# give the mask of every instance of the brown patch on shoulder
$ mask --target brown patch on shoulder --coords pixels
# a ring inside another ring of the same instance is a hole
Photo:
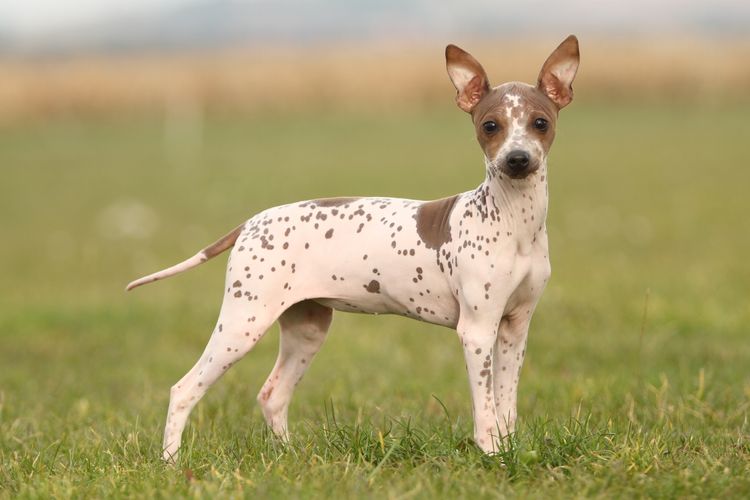
[[[377,280],[373,280],[369,282],[369,284],[364,286],[367,291],[371,293],[380,293],[380,284]]]
[[[361,198],[355,197],[336,197],[332,198],[328,198],[312,200],[316,205],[322,207],[336,207],[359,200]]]
[[[221,253],[234,245],[243,230],[245,223],[243,223],[227,234],[209,246],[203,249],[202,252],[205,257],[209,259]]]
[[[457,195],[433,201],[426,202],[419,206],[415,216],[417,227],[417,233],[427,248],[437,249],[444,243],[451,241],[450,216],[459,195]]]

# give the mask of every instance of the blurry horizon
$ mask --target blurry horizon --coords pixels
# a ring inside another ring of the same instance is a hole
[[[62,3],[51,0],[37,0],[32,2],[0,2],[0,54],[23,55],[67,55],[82,52],[100,53],[163,50],[188,50],[271,44],[309,44],[349,41],[387,41],[420,42],[450,38],[504,38],[521,35],[553,38],[572,32],[591,37],[655,37],[694,36],[718,38],[747,36],[750,25],[750,3],[733,0],[720,0],[708,3],[700,0],[667,0],[660,2],[633,0],[626,2],[593,2],[582,0],[567,2],[501,2],[489,0],[472,0],[462,3],[423,0],[350,2],[343,0],[137,0],[124,4],[110,0],[72,0]]]
[[[545,57],[568,33],[580,36],[583,63],[575,87],[585,99],[686,101],[708,103],[746,101],[750,78],[750,2],[681,0],[612,2],[577,0],[568,2],[469,0],[462,2],[407,0],[135,0],[126,4],[105,0],[36,1],[32,3],[0,2],[0,123],[26,118],[96,114],[111,115],[160,113],[194,116],[213,111],[248,112],[318,107],[369,110],[424,108],[448,103],[453,91],[444,71],[443,47],[454,42],[475,55],[485,66],[494,83],[511,80],[533,82]]]

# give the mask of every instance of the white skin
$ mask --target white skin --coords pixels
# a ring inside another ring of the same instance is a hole
[[[531,317],[550,274],[545,222],[547,207],[547,154],[551,139],[545,143],[541,134],[529,132],[537,108],[526,97],[544,95],[530,86],[515,83],[475,92],[466,85],[482,67],[465,69],[465,60],[455,61],[448,55],[448,68],[459,95],[459,106],[472,114],[478,103],[505,115],[506,139],[488,145],[479,138],[484,151],[487,177],[477,189],[434,202],[384,198],[363,198],[316,200],[271,208],[249,219],[238,233],[228,264],[224,299],[217,323],[203,354],[193,368],[172,388],[164,438],[164,459],[174,462],[189,413],[212,384],[230,367],[252,349],[277,318],[281,324],[280,356],[257,397],[267,423],[280,438],[288,439],[287,412],[293,391],[325,339],[334,309],[348,312],[397,314],[456,329],[463,348],[472,397],[475,443],[488,454],[498,450],[499,440],[514,430],[518,381]],[[528,151],[533,168],[517,179],[506,175],[503,163],[509,151]],[[130,288],[182,271],[214,256],[200,253],[184,263],[134,282]],[[458,78],[450,65],[461,64]],[[569,87],[575,72],[561,82]],[[461,102],[468,89],[472,94]],[[474,123],[481,135],[481,123]]]

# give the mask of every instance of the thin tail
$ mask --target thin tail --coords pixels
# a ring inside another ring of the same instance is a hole
[[[244,223],[243,223],[211,245],[205,248],[193,256],[184,261],[170,267],[138,279],[128,284],[125,291],[129,291],[139,286],[170,277],[174,275],[190,269],[197,266],[218,255],[233,246],[244,228]]]

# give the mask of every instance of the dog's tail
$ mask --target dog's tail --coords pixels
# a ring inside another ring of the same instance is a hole
[[[138,279],[128,284],[125,291],[129,291],[139,286],[170,277],[174,275],[190,269],[197,266],[223,252],[233,246],[244,228],[244,223],[243,223],[211,245],[205,248],[193,256],[184,261],[170,267]]]

